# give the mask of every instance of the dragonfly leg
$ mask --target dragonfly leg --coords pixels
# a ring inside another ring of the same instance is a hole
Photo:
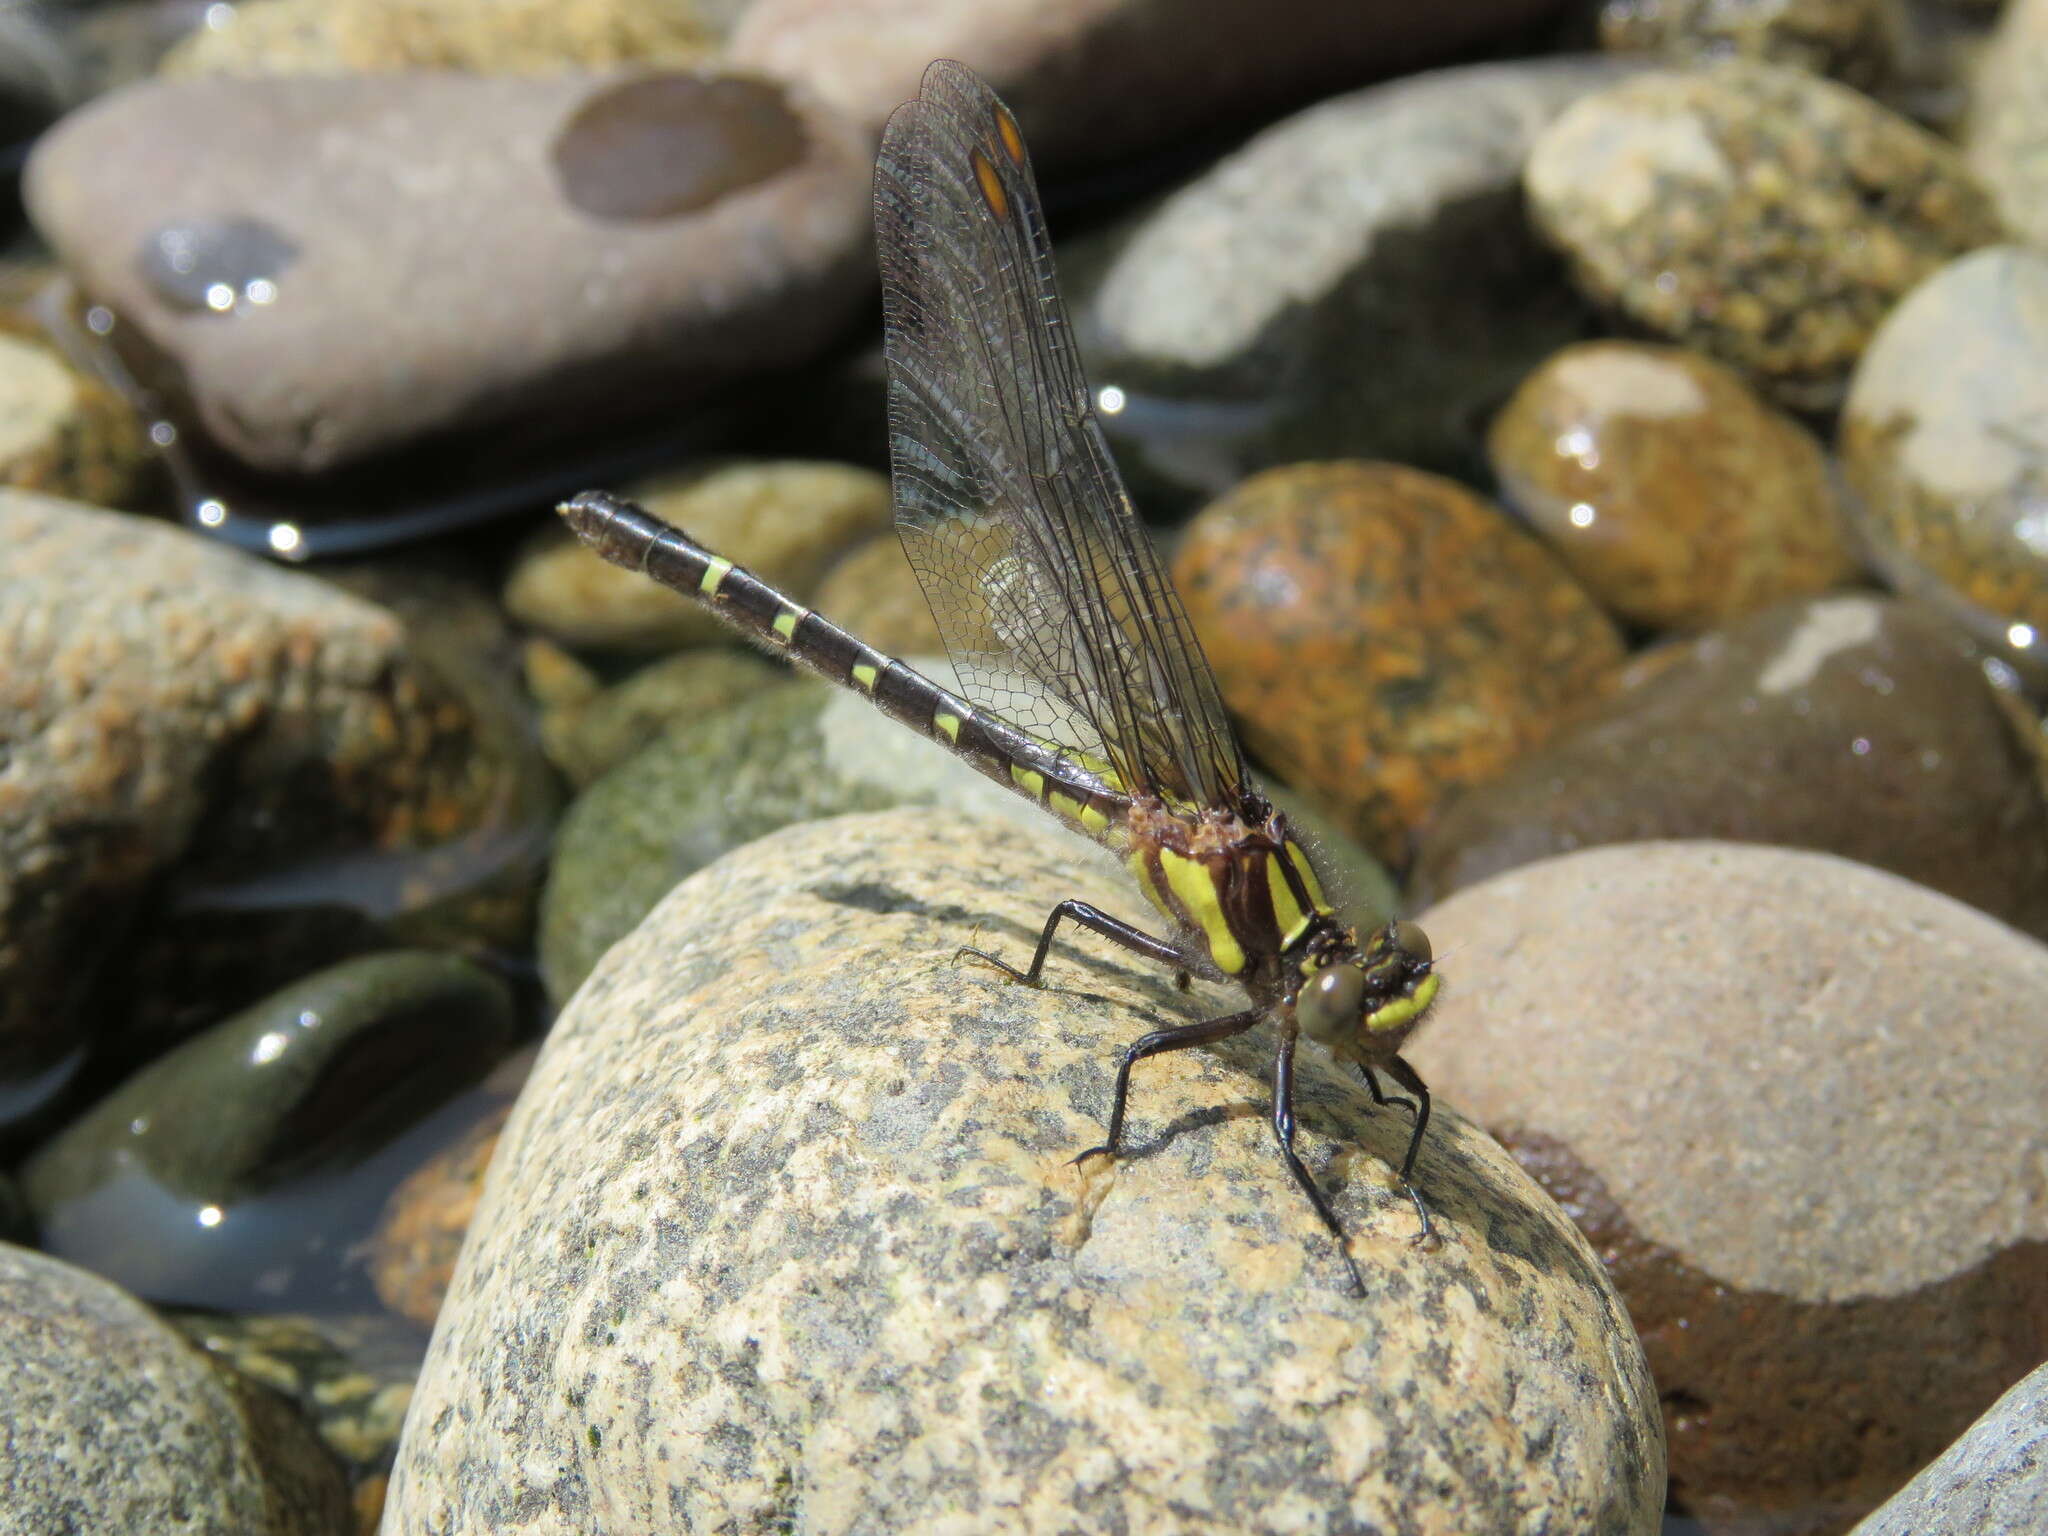
[[[973,947],[961,947],[953,958],[972,957],[993,966],[1014,979],[1035,987],[1040,984],[1040,975],[1059,924],[1067,919],[1098,933],[1129,950],[1162,963],[1180,966],[1183,958],[1177,947],[1154,937],[1083,902],[1068,900],[1057,905],[1048,916],[1030,966],[1022,971],[998,957]]]
[[[1223,1040],[1249,1030],[1263,1017],[1263,1010],[1253,1009],[1198,1024],[1169,1028],[1147,1033],[1124,1051],[1119,1066],[1107,1140],[1076,1155],[1070,1162],[1076,1164],[1095,1154],[1118,1155],[1125,1118],[1131,1073],[1136,1062],[1150,1056]]]
[[[1292,1097],[1295,1038],[1291,1035],[1283,1035],[1276,1053],[1274,1067],[1272,1125],[1279,1148],[1295,1180],[1335,1239],[1357,1295],[1362,1298],[1366,1294],[1362,1279],[1351,1255],[1343,1228],[1326,1197],[1294,1150],[1295,1121]]]
[[[1371,1068],[1364,1068],[1364,1076],[1377,1104],[1396,1104],[1408,1109],[1415,1118],[1409,1142],[1400,1170],[1401,1181],[1418,1214],[1420,1229],[1415,1240],[1419,1244],[1427,1244],[1434,1234],[1429,1209],[1412,1182],[1412,1172],[1430,1118],[1431,1100],[1430,1091],[1412,1067],[1397,1055],[1384,1069],[1397,1083],[1415,1095],[1414,1101],[1383,1095]]]

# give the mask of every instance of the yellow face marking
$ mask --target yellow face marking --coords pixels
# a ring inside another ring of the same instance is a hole
[[[1424,979],[1411,996],[1395,1000],[1370,1014],[1364,1021],[1367,1030],[1374,1033],[1382,1033],[1408,1025],[1429,1007],[1439,989],[1440,978],[1433,973]]]
[[[871,664],[859,663],[852,668],[852,677],[859,687],[868,692],[872,692],[878,679],[878,669]]]
[[[1203,937],[1214,963],[1226,974],[1235,974],[1245,968],[1245,956],[1225,917],[1214,881],[1203,864],[1169,849],[1161,849],[1159,856],[1161,869],[1172,892]]]
[[[996,131],[1004,151],[1013,163],[1022,166],[1025,162],[1025,148],[1019,127],[1011,113],[999,103],[993,111],[993,115]]]
[[[707,596],[715,595],[727,574],[733,569],[733,564],[730,560],[720,557],[713,557],[708,563],[700,582],[700,592]]]
[[[1291,947],[1309,927],[1310,919],[1302,910],[1278,860],[1269,856],[1266,861],[1267,885],[1283,948]]]
[[[961,718],[955,715],[943,712],[934,715],[933,725],[950,742],[957,743],[959,730],[962,724]]]
[[[1288,840],[1285,846],[1287,855],[1300,877],[1313,907],[1317,913],[1328,915],[1334,911],[1328,904],[1317,877],[1305,852],[1298,843]]]
[[[772,626],[774,632],[785,642],[790,641],[798,624],[806,614],[806,610],[793,607],[786,607],[777,615]]]
[[[1045,797],[1046,783],[1042,774],[1038,772],[1013,763],[1010,769],[1010,774],[1014,783],[1034,800],[1043,801]]]
[[[1083,805],[1078,816],[1084,828],[1094,833],[1106,831],[1109,826],[1109,817],[1095,805]]]
[[[978,148],[969,153],[970,166],[984,201],[998,219],[1008,221],[1010,210],[1009,199],[994,165]]]
[[[1178,922],[1178,915],[1156,883],[1146,853],[1140,849],[1131,851],[1126,857],[1125,862],[1149,902],[1170,919]]]

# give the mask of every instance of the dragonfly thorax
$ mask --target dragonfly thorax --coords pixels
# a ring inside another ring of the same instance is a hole
[[[1344,930],[1336,941],[1313,951],[1302,961],[1302,980],[1289,1002],[1301,1033],[1326,1045],[1336,1056],[1370,1066],[1391,1059],[1420,1022],[1440,987],[1428,939],[1417,924],[1396,920],[1379,929],[1361,946],[1352,930]]]

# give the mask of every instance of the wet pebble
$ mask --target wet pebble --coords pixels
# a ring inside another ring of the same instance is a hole
[[[85,377],[38,340],[0,328],[0,484],[112,507],[135,501],[145,485],[151,468],[150,450],[141,425],[127,406],[105,385]]]
[[[1876,95],[1899,83],[1909,26],[1901,0],[1606,0],[1599,13],[1599,30],[1603,47],[1624,52],[1654,52],[1679,63],[1704,64],[1732,57],[1800,67]]]
[[[292,1401],[345,1471],[359,1536],[376,1536],[400,1429],[416,1383],[425,1337],[379,1316],[312,1319],[293,1315],[185,1313],[168,1313],[168,1320],[227,1370],[239,1373]]]
[[[2037,790],[2031,757],[1969,651],[1926,612],[1876,595],[1844,594],[1780,606],[1637,664],[1613,699],[1447,811],[1426,837],[1411,885],[1417,900],[1433,900],[1513,866],[1583,846],[1658,838],[1716,838],[1819,849],[1869,863],[1952,895],[2032,933],[2048,935],[2048,810]]]
[[[809,358],[854,311],[869,261],[870,147],[853,129],[779,86],[710,74],[557,74],[495,78],[410,70],[371,76],[165,80],[104,97],[40,139],[24,185],[35,223],[85,290],[176,366],[201,426],[234,456],[263,470],[312,474],[443,431],[524,420],[552,432],[581,416],[645,410],[650,390],[673,408],[732,379]],[[174,272],[142,258],[170,235],[201,251],[232,250],[233,264]],[[262,272],[248,269],[248,230],[263,230],[278,258]],[[630,117],[633,131],[592,139],[591,126]],[[246,233],[226,248],[216,237],[224,220]],[[677,198],[678,174],[696,194]]]
[[[1257,476],[1203,511],[1189,528],[1173,567],[1176,584],[1248,745],[1281,779],[1322,800],[1380,859],[1405,865],[1413,836],[1451,794],[1496,776],[1555,729],[1568,711],[1606,690],[1623,661],[1620,634],[1554,556],[1497,510],[1452,481],[1394,465],[1338,462],[1289,466]]]
[[[1571,58],[1458,67],[1384,84],[1321,103],[1269,129],[1161,203],[1123,241],[1086,309],[1093,379],[1122,391],[1122,407],[1103,424],[1134,471],[1184,494],[1219,495],[1246,472],[1293,459],[1375,455],[1436,468],[1470,469],[1486,413],[1539,358],[1588,330],[1592,318],[1525,219],[1518,178],[1536,133],[1571,101],[1628,73],[1611,60]]]
[[[369,1270],[379,1298],[394,1314],[430,1329],[435,1322],[464,1237],[473,1218],[482,1183],[510,1108],[509,1104],[484,1116],[456,1141],[411,1173],[390,1197],[370,1243]]]
[[[706,646],[655,660],[607,689],[592,682],[593,692],[583,696],[558,698],[544,708],[541,727],[550,758],[580,788],[594,782],[671,727],[703,721],[720,710],[787,680],[791,674],[751,651]],[[535,663],[530,652],[528,671],[560,665],[561,653]]]
[[[1489,456],[1504,499],[1540,531],[1579,580],[1612,613],[1647,628],[1700,628],[1787,597],[1817,592],[1846,581],[1855,570],[1839,498],[1821,448],[1800,425],[1765,405],[1735,373],[1696,353],[1624,340],[1577,344],[1550,359],[1524,382],[1490,430]]]
[[[1837,1529],[1896,1489],[2048,1351],[2048,1199],[2040,1175],[2048,1143],[2039,1107],[2048,1064],[2040,1001],[2048,992],[2048,949],[1977,911],[1862,864],[1790,849],[1699,842],[1634,844],[1546,860],[1478,885],[1422,913],[1438,952],[1456,955],[1456,979],[1407,1053],[1439,1096],[1488,1127],[1576,1219],[1606,1260],[1650,1355],[1671,1445],[1672,1510],[1715,1532]]]
[[[398,1140],[459,1090],[483,1077],[510,1046],[514,1020],[505,984],[459,957],[393,951],[356,960],[310,977],[208,1030],[150,1064],[40,1147],[23,1167],[23,1184],[47,1250],[97,1270],[150,1299],[208,1306],[275,1306],[289,1296],[326,1300],[323,1288],[341,1287],[339,1256],[369,1225],[407,1155]]]
[[[2048,1529],[2048,1367],[2042,1365],[2011,1388],[1947,1450],[1896,1495],[1854,1528],[1853,1536],[2029,1536]]]
[[[11,883],[0,889],[0,1107],[0,1120],[28,1114],[66,1082],[87,1049],[137,1056],[332,960],[391,942],[388,923],[412,909],[417,892],[443,892],[451,862],[477,878],[529,835],[517,786],[526,772],[494,750],[520,734],[441,674],[394,612],[163,524],[18,492],[0,494],[0,750],[9,758]]]
[[[1980,639],[2006,650],[2039,677],[2048,678],[2048,255],[2011,244],[1973,253],[1929,278],[1886,318],[1857,371],[1843,415],[1840,452],[1875,559],[1890,577],[1961,619]]]
[[[921,809],[789,828],[687,880],[604,964],[557,1024],[506,1131],[436,1332],[392,1478],[391,1521],[460,1535],[603,1508],[608,1532],[760,1527],[794,1521],[839,1529],[1159,1529],[1246,1532],[1396,1526],[1425,1505],[1444,1529],[1652,1530],[1664,1480],[1653,1388],[1595,1254],[1491,1143],[1442,1110],[1418,1167],[1443,1241],[1426,1252],[1392,1174],[1407,1128],[1317,1054],[1300,1062],[1301,1144],[1347,1225],[1369,1293],[1353,1296],[1326,1234],[1277,1161],[1264,1118],[1271,1043],[1262,1035],[1145,1064],[1133,1103],[1131,1153],[1118,1164],[1069,1162],[1100,1136],[1117,1052],[1147,1029],[1239,1006],[1205,982],[1182,994],[1165,971],[1103,944],[1065,947],[1048,989],[1023,989],[949,957],[967,937],[1018,954],[1055,900],[1076,896],[1136,916],[1129,882],[985,819]]]
[[[246,0],[217,16],[212,13],[165,56],[160,69],[169,76],[323,74],[416,70],[454,70],[484,74],[518,74],[625,64],[672,65],[698,62],[716,47],[716,27],[698,0],[482,0]]]
[[[621,491],[710,548],[792,596],[806,601],[836,557],[865,537],[888,527],[893,513],[888,479],[855,466],[795,461],[764,461],[703,466],[629,486]],[[541,530],[522,553],[507,579],[504,604],[515,617],[569,644],[639,652],[660,651],[733,639],[733,632],[697,602],[603,560],[557,524]]]
[[[1651,333],[1712,354],[1750,374],[1785,404],[1820,407],[1836,404],[1849,371],[1882,317],[1915,283],[1951,258],[2001,237],[1991,202],[1951,147],[1852,90],[1787,67],[1731,62],[1699,73],[1652,72],[1580,100],[1541,133],[1524,176],[1533,218],[1566,254],[1587,293]]]
[[[295,1409],[271,1392],[216,1364],[157,1315],[108,1281],[43,1255],[0,1243],[0,1419],[0,1441],[8,1452],[0,1472],[0,1520],[17,1532],[190,1532],[202,1536],[340,1536],[352,1529],[342,1472]]]

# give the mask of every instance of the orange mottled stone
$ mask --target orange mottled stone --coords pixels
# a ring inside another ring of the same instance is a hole
[[[1607,690],[1624,658],[1622,636],[1554,556],[1482,498],[1442,477],[1391,464],[1345,461],[1287,466],[1252,477],[1196,517],[1175,560],[1175,578],[1232,711],[1253,751],[1284,779],[1323,798],[1377,855],[1405,863],[1417,831],[1453,791],[1488,780],[1547,735],[1572,707]]]

